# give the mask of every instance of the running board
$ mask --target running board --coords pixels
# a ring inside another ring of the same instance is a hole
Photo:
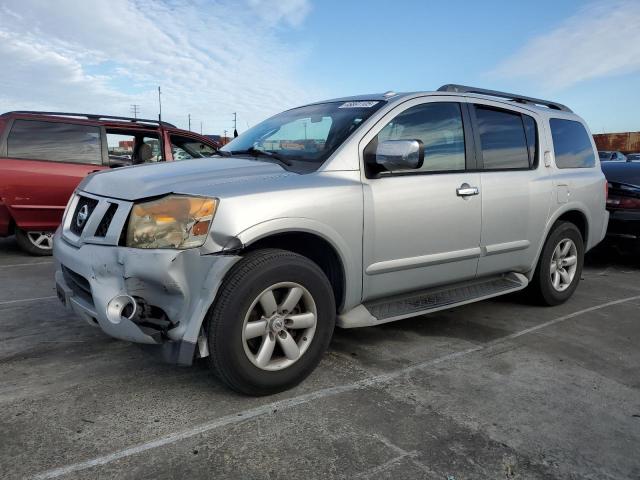
[[[384,298],[366,302],[337,317],[337,326],[344,328],[352,328],[370,326],[434,312],[490,298],[524,289],[528,284],[527,278],[521,274],[513,272],[507,274],[453,284]]]

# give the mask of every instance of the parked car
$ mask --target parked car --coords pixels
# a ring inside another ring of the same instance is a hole
[[[34,255],[50,255],[52,250],[52,234],[60,223],[64,209],[72,193],[81,180],[91,173],[110,168],[143,163],[169,161],[176,159],[173,151],[192,158],[212,155],[218,150],[218,144],[203,136],[179,129],[169,123],[142,119],[69,113],[27,112],[8,112],[0,116],[0,227],[0,236],[16,235],[17,242],[22,249]]]
[[[580,279],[584,253],[604,238],[608,215],[605,208],[606,184],[591,135],[584,121],[565,106],[545,100],[449,84],[436,92],[367,95],[320,102],[285,111],[251,128],[222,148],[219,161],[193,160],[188,162],[120,169],[88,176],[78,187],[54,240],[57,291],[62,302],[87,322],[120,339],[151,345],[169,361],[189,365],[195,357],[205,357],[227,386],[249,395],[271,394],[297,384],[315,368],[328,346],[335,326],[346,328],[371,326],[449,308],[524,289],[548,306],[562,303],[572,295]]]
[[[640,162],[640,153],[631,153],[627,155],[627,161],[632,162]]]
[[[598,153],[601,162],[626,162],[627,158],[625,155],[618,151],[599,151]]]
[[[609,193],[607,201],[607,210],[611,213],[607,232],[607,236],[624,251],[640,252],[640,163],[633,162],[625,163],[602,163],[602,169],[608,181]]]

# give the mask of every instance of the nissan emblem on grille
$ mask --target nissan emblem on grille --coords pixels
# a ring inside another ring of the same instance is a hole
[[[87,204],[86,204],[82,206],[77,215],[76,222],[77,227],[81,229],[84,225],[89,215],[89,208]]]

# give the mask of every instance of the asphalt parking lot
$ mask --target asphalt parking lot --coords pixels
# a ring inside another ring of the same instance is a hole
[[[511,296],[369,329],[337,331],[329,352],[313,375],[298,388],[270,398],[246,398],[226,390],[202,364],[186,369],[157,363],[138,347],[110,338],[67,313],[55,297],[52,259],[30,257],[19,252],[12,238],[0,240],[0,478],[331,478],[526,479],[549,478],[640,479],[640,264],[637,259],[599,254],[588,259],[580,286],[570,302],[550,309],[531,305],[521,296]]]

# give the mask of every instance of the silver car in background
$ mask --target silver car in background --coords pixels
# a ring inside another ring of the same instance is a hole
[[[258,124],[224,147],[217,158],[122,168],[89,176],[78,188],[70,202],[54,243],[57,291],[61,300],[76,314],[114,337],[147,345],[171,362],[190,365],[195,357],[208,357],[211,367],[230,388],[251,395],[271,394],[297,384],[316,367],[330,342],[335,325],[345,328],[372,326],[526,289],[543,304],[555,305],[567,300],[578,286],[585,253],[603,239],[607,226],[606,186],[593,140],[584,121],[563,105],[539,99],[457,85],[447,85],[434,92],[376,94],[326,101],[288,110]]]

